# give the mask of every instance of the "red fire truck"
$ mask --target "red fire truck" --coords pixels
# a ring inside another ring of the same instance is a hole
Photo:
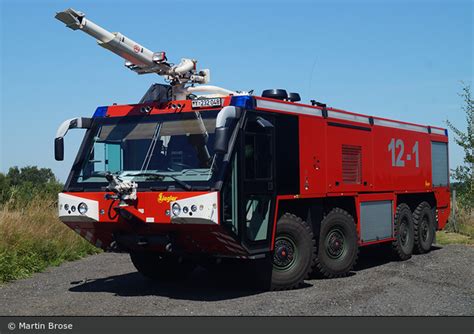
[[[217,263],[228,258],[259,262],[271,289],[297,288],[314,270],[327,277],[339,277],[349,274],[356,262],[359,247],[381,243],[389,245],[397,259],[408,260],[413,252],[425,253],[430,250],[436,231],[445,227],[450,209],[447,129],[363,115],[332,108],[315,101],[310,104],[299,103],[299,95],[279,89],[265,90],[261,96],[206,85],[195,86],[209,81],[209,70],[197,71],[195,59],[184,59],[177,65],[168,64],[165,52],[152,52],[119,33],[111,33],[85,18],[83,13],[69,9],[56,14],[57,18],[74,30],[79,29],[96,38],[100,45],[126,59],[126,66],[139,73],[157,73],[169,80],[170,85],[153,85],[138,104],[99,107],[91,118],[77,118],[65,121],[59,128],[55,141],[55,158],[62,161],[64,153],[63,136],[72,128],[87,129],[63,192],[59,196],[59,216],[62,221],[94,245],[107,251],[129,252],[136,269],[145,276],[155,279],[186,276],[199,264]]]

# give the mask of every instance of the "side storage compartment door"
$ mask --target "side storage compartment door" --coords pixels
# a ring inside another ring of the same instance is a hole
[[[357,126],[336,121],[327,121],[327,159],[328,163],[327,174],[327,191],[340,193],[345,192],[368,191],[372,189],[373,177],[373,169],[372,134],[370,125]]]
[[[449,178],[448,155],[448,150],[447,143],[439,142],[431,141],[431,157],[432,179],[432,183],[433,187],[447,187]]]
[[[431,161],[432,183],[437,204],[437,228],[443,228],[447,222],[450,211],[449,173],[448,152],[448,146],[446,142],[431,141]]]
[[[389,239],[393,237],[394,198],[393,194],[368,194],[359,196],[359,214],[360,218],[359,225],[359,235],[361,244],[367,244]]]

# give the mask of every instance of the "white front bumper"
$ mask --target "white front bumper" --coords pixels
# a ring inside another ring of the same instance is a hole
[[[99,206],[98,201],[96,201],[76,196],[68,194],[60,193],[58,196],[58,211],[59,219],[64,222],[73,221],[99,221]],[[78,209],[79,203],[85,203],[89,209],[83,214],[79,213]],[[66,206],[68,208],[66,211]]]
[[[219,219],[218,216],[218,191],[209,193],[171,202],[170,203],[170,211],[172,223],[197,224],[218,224]],[[178,203],[181,209],[179,214],[175,216],[172,209],[174,203]],[[192,211],[192,206],[196,206],[196,210]]]

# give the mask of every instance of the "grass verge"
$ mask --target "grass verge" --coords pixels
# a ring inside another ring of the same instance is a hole
[[[8,204],[0,209],[0,283],[28,277],[34,273],[42,271],[51,266],[56,266],[65,261],[77,260],[87,255],[101,252],[96,248],[83,239],[58,220],[55,200],[36,198],[20,210],[9,209]]]
[[[474,210],[467,210],[462,208],[457,211],[456,228],[453,223],[453,217],[451,217],[444,231],[438,231],[436,235],[437,241],[440,245],[453,244],[457,244],[474,245]]]
[[[436,243],[441,245],[454,244],[474,245],[474,240],[470,237],[466,235],[458,233],[445,231],[438,231],[436,234]]]

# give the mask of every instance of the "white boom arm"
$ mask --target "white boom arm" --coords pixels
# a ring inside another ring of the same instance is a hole
[[[84,13],[83,13],[70,8],[56,14],[55,18],[61,21],[73,30],[81,30],[96,39],[99,45],[118,55],[126,60],[125,65],[126,66],[139,74],[154,73],[165,77],[178,87],[182,90],[185,83],[195,83],[204,84],[209,82],[209,70],[196,71],[196,60],[192,59],[183,58],[179,64],[172,66],[168,63],[165,52],[153,52],[118,32],[110,32],[91,21],[86,18]]]

